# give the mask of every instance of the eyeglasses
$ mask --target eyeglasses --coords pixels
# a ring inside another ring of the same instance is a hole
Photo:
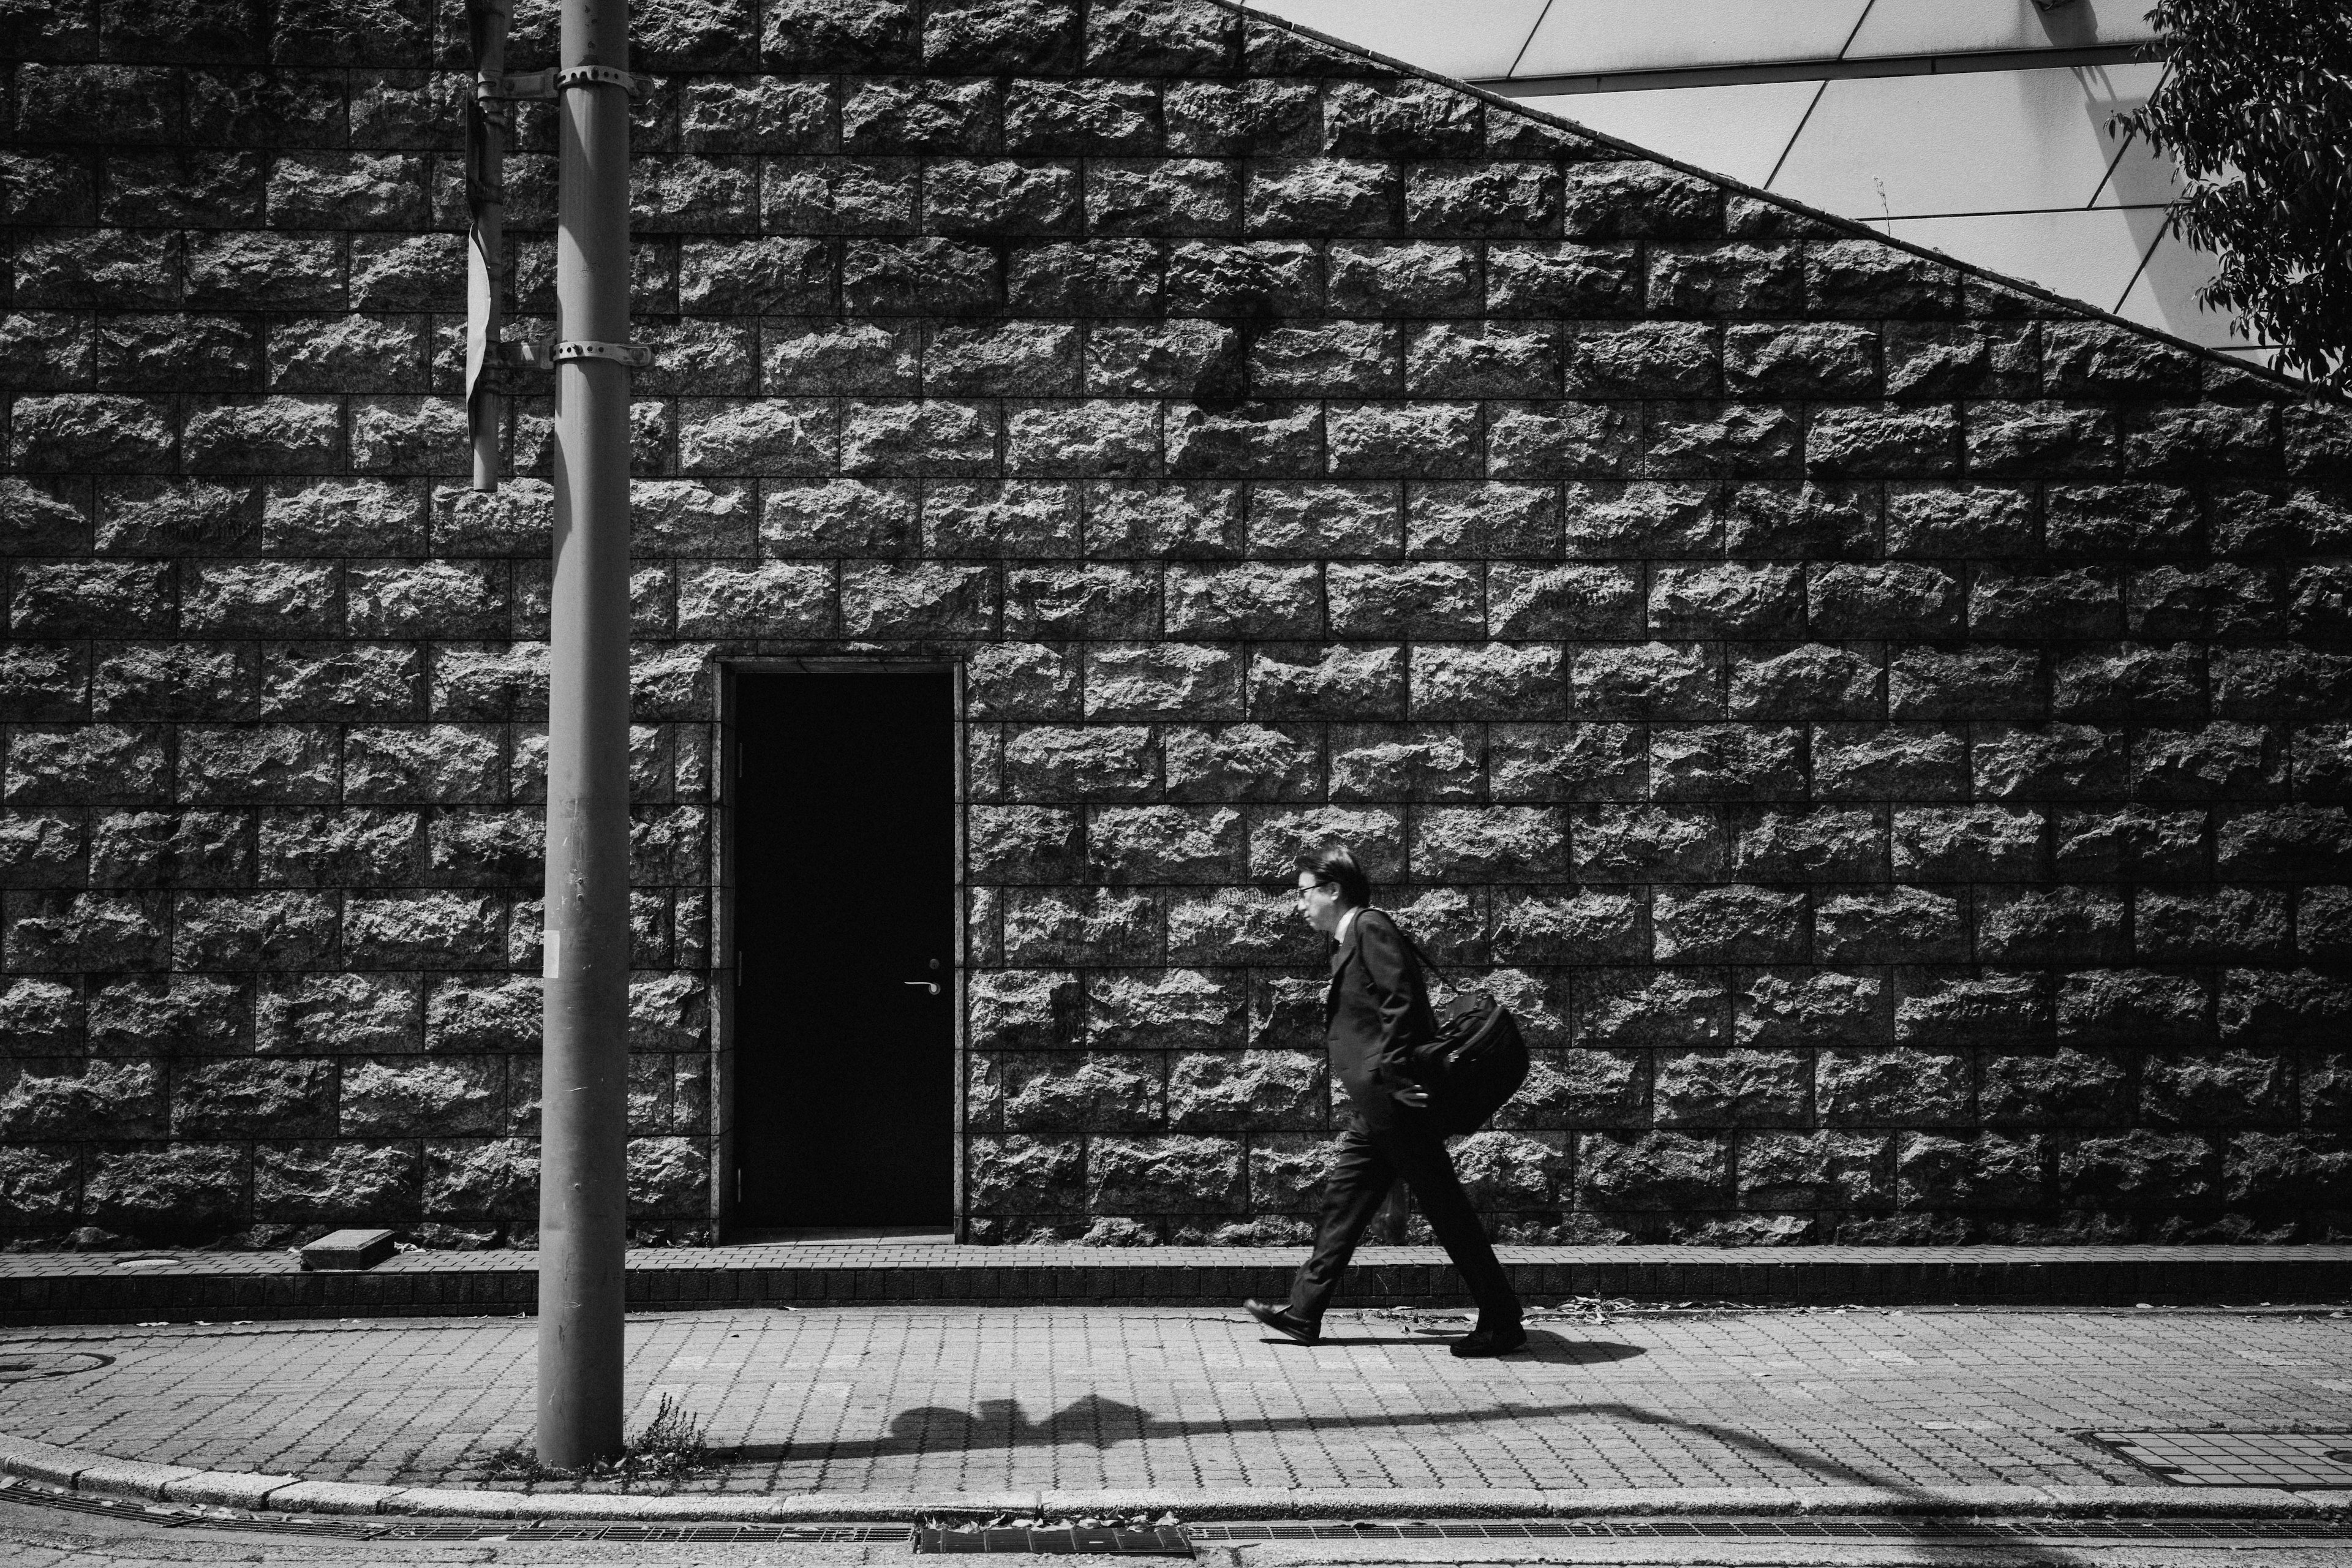
[[[1297,889],[1291,893],[1286,895],[1286,901],[1294,902],[1303,901],[1312,893],[1336,890],[1337,884],[1327,881],[1319,881],[1308,886]]]

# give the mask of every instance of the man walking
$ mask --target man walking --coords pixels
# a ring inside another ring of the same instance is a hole
[[[1399,1176],[1404,1180],[1479,1308],[1474,1331],[1452,1345],[1456,1357],[1486,1357],[1517,1352],[1526,1342],[1518,1300],[1456,1175],[1444,1139],[1428,1110],[1430,1096],[1412,1076],[1412,1053],[1438,1032],[1417,958],[1390,915],[1370,906],[1370,880],[1349,849],[1335,846],[1299,858],[1297,899],[1307,921],[1336,942],[1325,1005],[1330,1062],[1350,1102],[1327,1182],[1314,1254],[1297,1275],[1286,1307],[1248,1300],[1244,1305],[1260,1322],[1303,1344],[1317,1342],[1320,1321],[1359,1241]]]

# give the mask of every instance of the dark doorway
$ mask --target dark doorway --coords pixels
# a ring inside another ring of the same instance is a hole
[[[953,677],[947,672],[744,674],[736,684],[733,889],[737,940],[735,1151],[740,1176],[736,1228],[950,1226],[954,1205],[955,740]]]

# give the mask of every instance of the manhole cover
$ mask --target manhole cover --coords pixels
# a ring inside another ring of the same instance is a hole
[[[0,1384],[68,1375],[91,1371],[111,1363],[113,1357],[94,1352],[32,1352],[0,1348]]]
[[[2352,1488],[2352,1448],[2346,1446],[2347,1432],[2191,1431],[2093,1432],[2088,1438],[2174,1485],[2217,1487]]]

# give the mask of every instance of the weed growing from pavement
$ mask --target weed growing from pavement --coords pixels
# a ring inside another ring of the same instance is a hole
[[[573,1470],[542,1465],[531,1447],[519,1439],[484,1456],[479,1471],[485,1479],[506,1479],[534,1483],[555,1481],[612,1481],[625,1488],[635,1483],[674,1481],[688,1478],[718,1462],[708,1443],[705,1423],[667,1394],[659,1398],[654,1416],[643,1428],[626,1437],[621,1456]]]

